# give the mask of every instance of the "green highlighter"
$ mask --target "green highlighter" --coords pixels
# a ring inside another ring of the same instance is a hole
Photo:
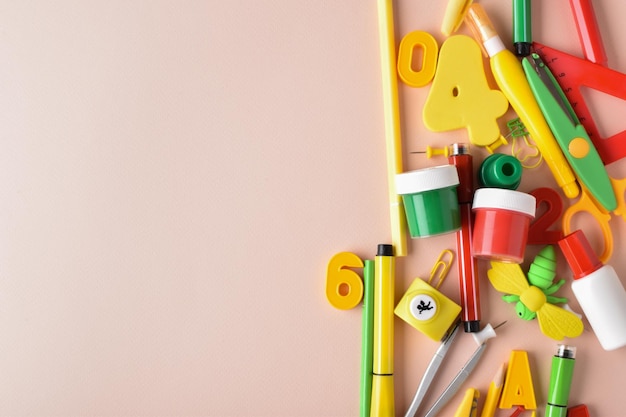
[[[370,417],[373,363],[373,336],[374,304],[374,284],[375,260],[365,260],[363,272],[364,288],[362,322],[362,343],[360,399],[361,399],[360,412],[361,417]]]
[[[611,182],[605,167],[598,153],[584,128],[578,119],[571,105],[550,70],[535,52],[528,57],[523,58],[522,63],[528,81],[544,116],[565,156],[583,187],[590,193],[594,200],[608,211],[614,211],[617,207],[617,202]]]
[[[545,417],[567,417],[567,405],[575,363],[575,354],[576,350],[573,346],[559,345],[557,353],[552,359],[552,365],[547,405],[545,411]]]

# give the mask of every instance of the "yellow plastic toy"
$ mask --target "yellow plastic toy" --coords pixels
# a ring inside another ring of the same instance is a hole
[[[326,296],[330,304],[335,308],[345,310],[353,308],[360,303],[363,296],[364,289],[361,277],[354,271],[348,268],[363,268],[364,264],[362,259],[355,254],[350,252],[340,252],[333,256],[329,262],[327,269],[326,280]]]
[[[445,250],[440,255],[433,268],[428,283],[418,277],[414,280],[394,310],[396,315],[430,338],[436,341],[441,341],[458,318],[461,310],[460,306],[437,290],[452,262],[452,258],[447,263],[441,259],[446,253],[453,257],[452,251]],[[439,267],[444,267],[439,273],[439,279],[435,287],[430,285]]]
[[[481,51],[477,42],[468,36],[456,35],[447,39],[443,44],[439,52],[439,59],[434,79],[428,96],[423,109],[423,120],[426,127],[432,131],[439,132],[467,128],[470,142],[478,146],[487,146],[498,140],[501,135],[497,119],[507,111],[509,103],[501,91],[490,88],[486,79]]]
[[[502,409],[508,409],[517,406],[522,406],[527,410],[534,410],[537,408],[527,352],[520,350],[513,350],[511,353],[499,406]]]
[[[584,327],[580,318],[573,313],[548,302],[550,295],[546,295],[543,288],[529,284],[519,264],[512,264],[492,261],[488,276],[490,282],[497,291],[509,294],[507,301],[517,301],[516,311],[520,317],[528,319],[525,315],[536,313],[540,328],[543,334],[556,340],[561,340],[565,337],[578,337],[582,332]]]
[[[397,64],[399,77],[408,85],[412,87],[422,87],[430,83],[435,74],[438,54],[438,45],[436,40],[430,33],[423,31],[413,31],[406,35],[400,42],[398,53],[398,62]],[[421,49],[422,62],[418,71],[414,70],[412,66],[414,53],[417,48]]]

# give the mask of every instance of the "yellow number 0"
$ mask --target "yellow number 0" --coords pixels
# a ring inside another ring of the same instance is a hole
[[[347,268],[362,268],[364,265],[363,261],[355,254],[350,252],[340,252],[333,256],[329,262],[327,270],[326,281],[326,296],[331,305],[339,309],[345,310],[353,308],[359,304],[363,296],[364,288],[360,275],[355,272]]]

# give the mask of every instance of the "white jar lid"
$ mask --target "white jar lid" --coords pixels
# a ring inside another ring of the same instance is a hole
[[[536,213],[536,201],[535,197],[529,194],[512,190],[495,188],[479,188],[474,194],[473,204],[472,209],[487,208],[502,209],[519,212],[530,216],[534,218]]]
[[[459,179],[456,167],[452,165],[444,165],[396,174],[395,178],[396,193],[401,195],[412,194],[455,186],[459,185]]]

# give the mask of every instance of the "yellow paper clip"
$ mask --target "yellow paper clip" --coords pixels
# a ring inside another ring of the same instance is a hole
[[[436,289],[438,289],[447,275],[452,264],[454,259],[454,253],[448,249],[444,249],[439,255],[436,261],[431,270],[429,278],[427,283]],[[434,286],[432,283],[433,279],[438,275],[438,280]],[[449,261],[444,260],[445,255],[449,255]]]
[[[532,169],[538,167],[541,163],[543,159],[538,147],[530,141],[529,134],[526,129],[526,128],[519,118],[515,118],[506,123],[509,130],[509,132],[505,138],[512,137],[511,155],[518,159],[522,165],[523,168]],[[533,158],[537,158],[536,162],[532,164],[527,163],[526,161]],[[525,146],[520,146],[518,143],[520,139],[524,142]],[[526,150],[531,150],[527,154],[522,156],[522,153]]]

